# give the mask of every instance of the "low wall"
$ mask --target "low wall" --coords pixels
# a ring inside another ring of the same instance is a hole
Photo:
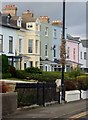
[[[67,102],[80,100],[80,91],[78,90],[75,90],[71,91],[66,91],[65,94],[65,101]]]
[[[87,99],[88,97],[88,90],[86,91],[81,90],[81,98],[83,99]]]
[[[17,93],[15,92],[10,92],[6,93],[1,93],[0,94],[2,94],[2,116],[4,116],[8,114],[10,114],[16,111],[17,107]]]

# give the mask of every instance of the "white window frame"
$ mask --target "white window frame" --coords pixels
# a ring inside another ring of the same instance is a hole
[[[70,56],[70,47],[67,47],[67,57],[69,60]]]
[[[45,27],[45,36],[48,36],[49,34],[49,28],[47,27]]]
[[[0,52],[3,52],[3,36],[4,35],[0,34]]]
[[[53,36],[56,40],[57,36],[57,29],[54,29],[53,32]]]
[[[82,52],[80,52],[80,59],[82,59]]]
[[[29,39],[28,42],[28,53],[33,53],[33,39]],[[30,42],[31,40],[31,44]]]
[[[19,38],[19,53],[23,52],[22,51],[22,38]]]
[[[74,57],[76,57],[75,53],[76,55],[76,50],[77,49],[73,48],[73,57],[74,61],[76,58]]]
[[[48,57],[48,46],[49,45],[45,44],[45,57]],[[47,47],[46,48],[46,46],[47,46]]]
[[[35,49],[36,47],[36,53],[40,53],[38,51],[39,46],[38,43],[39,45],[39,40],[36,40]]]
[[[84,60],[87,60],[87,52],[84,52]]]
[[[13,36],[9,36],[9,53],[13,53]]]

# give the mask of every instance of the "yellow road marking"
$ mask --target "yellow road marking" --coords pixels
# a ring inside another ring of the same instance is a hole
[[[87,115],[88,113],[88,111],[84,112],[83,112],[76,115],[71,116],[70,118],[79,118]]]

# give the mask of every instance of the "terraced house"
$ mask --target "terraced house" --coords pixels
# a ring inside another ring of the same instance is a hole
[[[71,71],[69,70],[74,69],[78,66],[81,66],[81,64],[79,60],[79,47],[80,41],[80,37],[76,37],[75,35],[75,37],[68,34],[67,33],[66,46],[66,64],[65,71]]]
[[[40,49],[41,53],[40,54],[41,58],[40,63],[41,63],[40,65],[41,69],[43,69],[45,71],[55,71],[59,70],[59,65],[61,70],[60,61],[60,53],[61,37],[61,26],[62,22],[60,21],[53,21],[53,23],[50,23],[50,20],[48,16],[40,16],[40,24],[41,22],[40,29],[41,27],[40,36]]]
[[[20,28],[16,26],[9,23],[10,21],[10,15],[6,15],[4,14],[0,16],[0,55],[3,54],[7,55],[9,60],[9,64],[17,68],[17,69],[21,69],[21,56],[16,56],[16,51],[18,36],[17,35],[17,31],[21,29]]]
[[[40,68],[44,71],[61,71],[62,67],[62,66],[60,63],[60,51],[61,41],[62,27],[63,25],[61,21],[59,20],[55,20],[51,22],[50,23],[50,18],[47,16],[40,16],[40,18],[35,17],[33,13],[31,11],[27,10],[27,11],[22,13],[22,16],[17,16],[17,7],[14,5],[6,5],[3,9],[1,14],[0,15],[0,54],[5,54],[8,56],[9,64],[19,69],[23,70],[28,67],[36,67]],[[87,62],[88,57],[87,52],[88,46],[87,42],[88,40],[80,40],[80,37],[75,37],[68,34],[67,33],[66,44],[66,60],[65,71],[71,71],[69,70],[74,69],[78,66],[83,70],[88,71],[88,67]]]
[[[17,57],[19,56],[21,60],[20,61],[20,69],[24,69],[28,67],[40,67],[40,30],[39,19],[35,18],[34,19],[33,13],[32,13],[29,11],[23,13],[22,16],[22,17],[17,16],[17,8],[13,5],[6,5],[4,9],[3,8],[3,13],[7,15],[10,15],[9,24],[11,26],[17,26],[15,27],[20,29],[17,29],[14,36],[16,36],[16,39],[14,43],[17,44],[13,46],[14,48],[15,53],[14,56]],[[7,32],[6,28],[4,31],[5,32]],[[12,63],[14,62],[12,59]],[[10,33],[12,33],[11,31],[13,30],[11,30]],[[10,14],[11,12],[11,16]]]
[[[86,72],[88,72],[88,61],[87,63],[88,59],[88,51],[87,53],[88,49],[88,39],[82,39],[80,40],[79,49],[79,62],[82,64],[80,68],[82,68],[80,69]]]

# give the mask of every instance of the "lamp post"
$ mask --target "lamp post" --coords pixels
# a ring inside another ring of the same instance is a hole
[[[61,42],[60,51],[60,55],[62,67],[62,72],[61,85],[62,90],[61,88],[62,92],[61,90],[62,93],[62,97],[61,100],[64,101],[65,101],[65,91],[64,78],[65,62],[65,57],[66,59],[65,55],[66,57],[65,45],[66,41],[65,43],[65,0],[63,0],[63,24],[62,35]]]

